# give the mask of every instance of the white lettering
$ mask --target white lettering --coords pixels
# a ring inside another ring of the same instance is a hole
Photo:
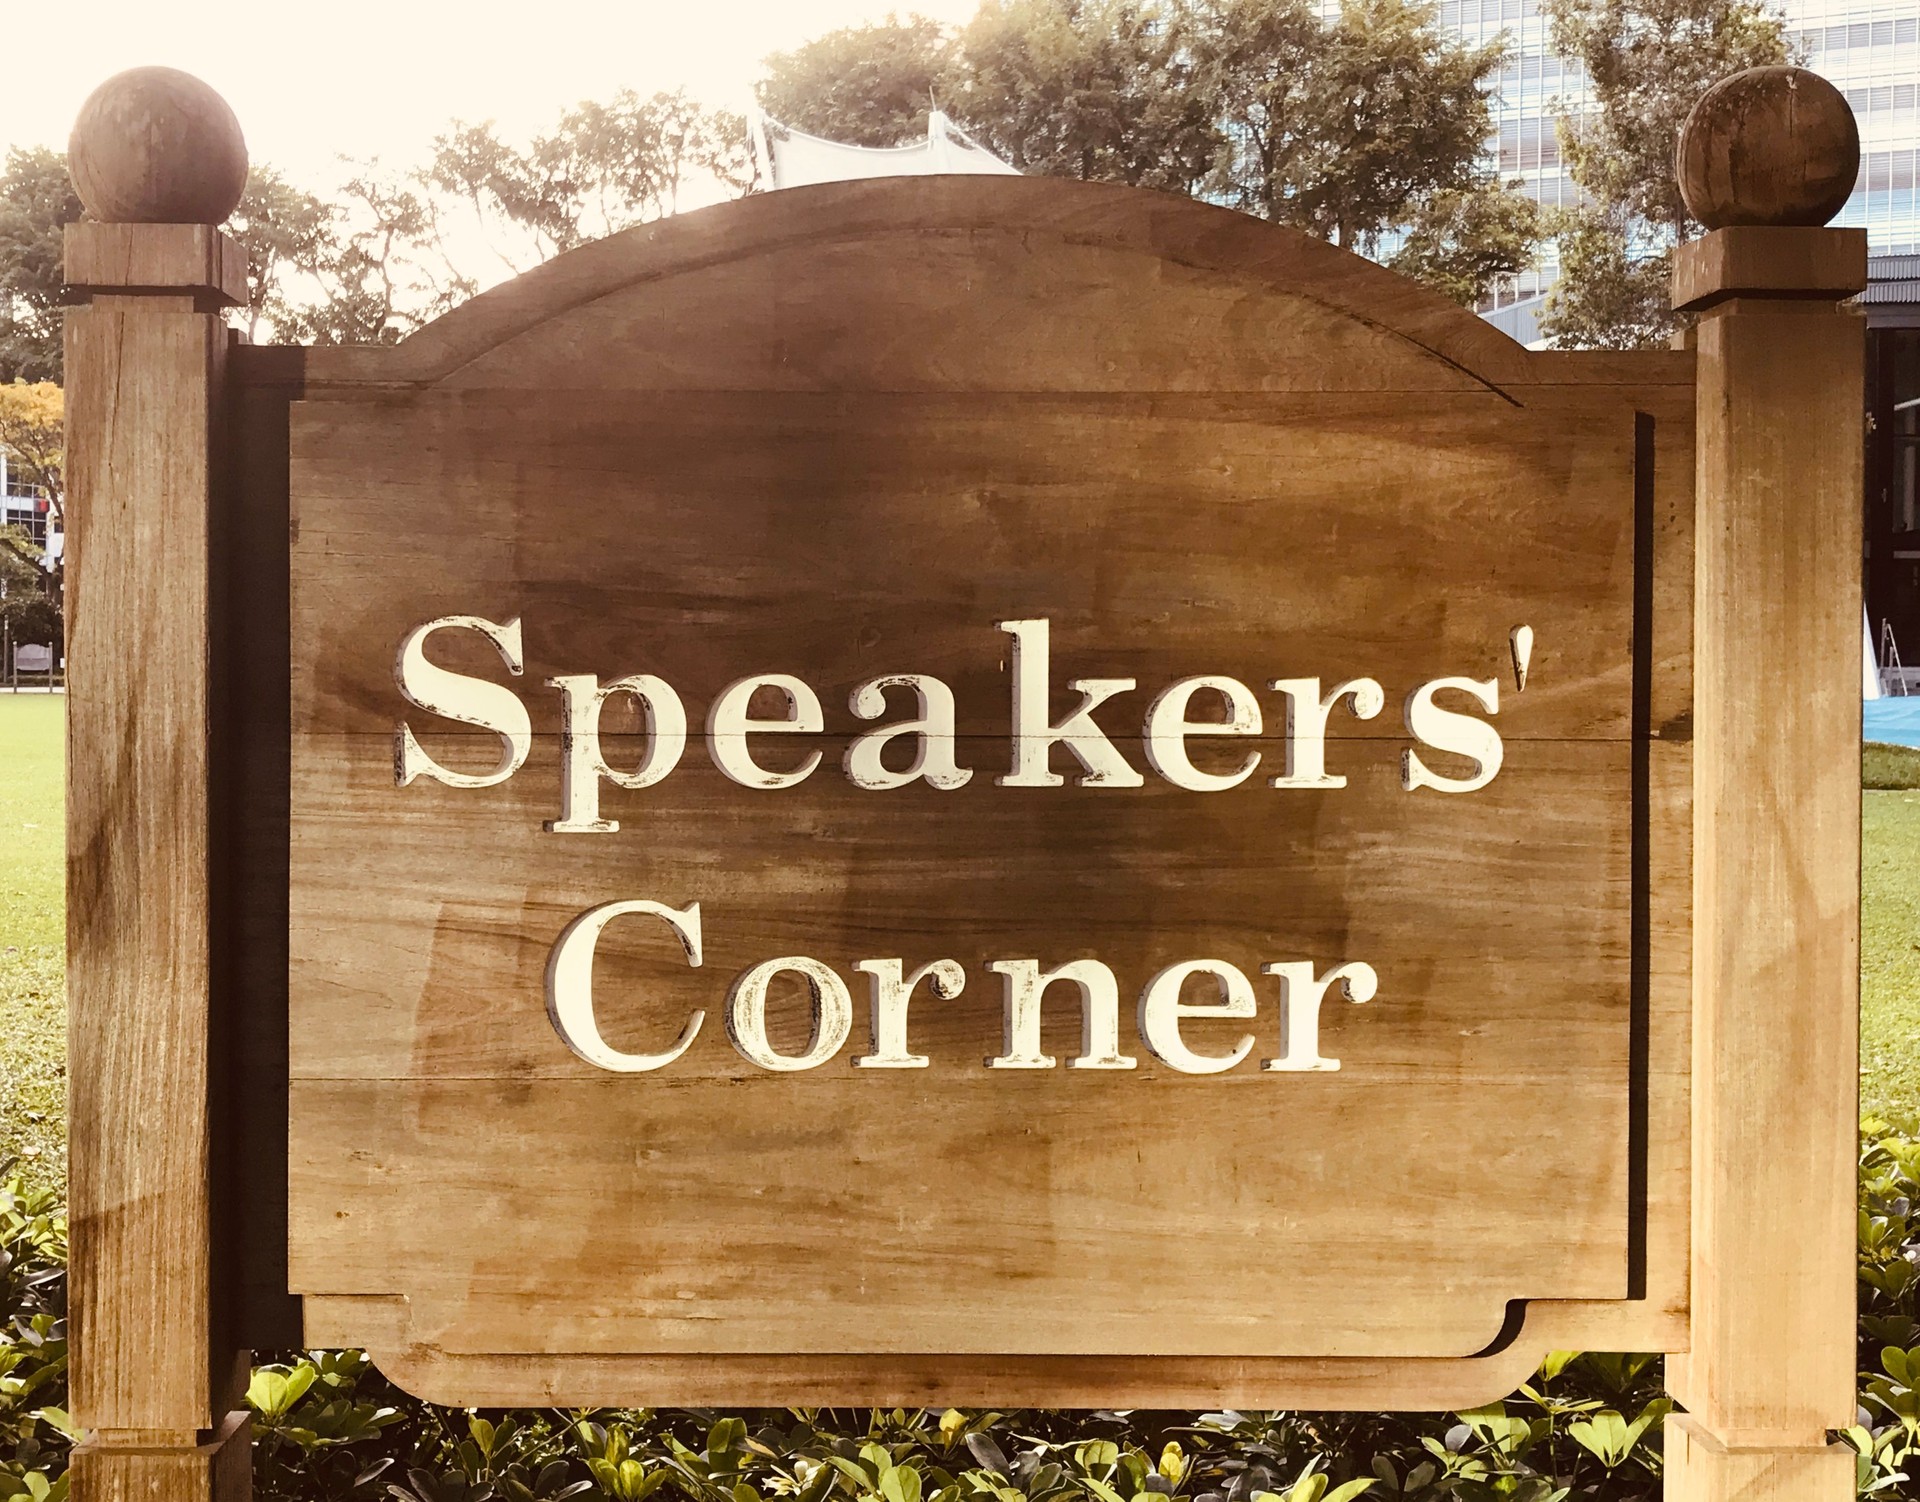
[[[1118,986],[1112,970],[1102,962],[1086,959],[1069,962],[1042,973],[1036,959],[992,961],[987,968],[1004,976],[1005,1003],[1003,1053],[985,1061],[989,1069],[1054,1069],[1056,1059],[1041,1052],[1041,1000],[1046,987],[1056,982],[1069,982],[1079,989],[1082,1002],[1082,1055],[1069,1062],[1070,1069],[1131,1070],[1138,1061],[1120,1054]]]
[[[1243,1035],[1227,1055],[1204,1055],[1191,1050],[1180,1035],[1181,1019],[1195,1017],[1253,1018],[1256,1014],[1256,999],[1251,982],[1239,968],[1221,960],[1201,959],[1172,964],[1153,976],[1141,993],[1138,1008],[1138,1027],[1145,1045],[1159,1061],[1180,1072],[1199,1075],[1214,1074],[1232,1069],[1246,1057],[1256,1041],[1252,1035]],[[1216,981],[1221,999],[1205,1003],[1186,1003],[1180,998],[1185,981],[1193,975],[1211,975]]]
[[[685,749],[687,724],[684,707],[673,689],[663,680],[650,674],[624,677],[602,686],[593,674],[547,679],[565,695],[562,743],[562,818],[544,823],[547,832],[618,832],[619,822],[599,818],[599,783],[603,778],[625,789],[640,789],[661,781],[676,767]],[[600,715],[607,701],[619,692],[633,694],[644,707],[648,748],[639,766],[631,773],[618,771],[605,762],[599,738]]]
[[[434,714],[495,732],[502,740],[500,760],[492,772],[474,775],[454,772],[436,763],[420,746],[407,722],[397,726],[395,749],[395,781],[401,788],[423,775],[453,787],[476,789],[503,783],[524,764],[532,746],[531,721],[525,706],[511,688],[433,665],[425,656],[425,641],[440,629],[470,629],[483,635],[495,648],[514,676],[523,672],[521,623],[518,617],[502,625],[476,616],[457,615],[439,618],[414,628],[402,641],[395,663],[395,680],[407,702]]]
[[[957,713],[952,689],[938,678],[919,674],[903,674],[872,679],[857,686],[849,696],[849,708],[859,719],[873,720],[885,712],[885,689],[902,686],[915,692],[919,713],[917,719],[860,733],[848,746],[843,763],[846,774],[857,787],[879,790],[901,787],[923,777],[931,786],[945,790],[957,789],[969,781],[973,773],[956,765]],[[905,734],[919,738],[913,761],[898,773],[885,767],[882,752],[889,741]]]
[[[699,903],[677,910],[650,900],[610,902],[581,914],[565,927],[550,954],[545,977],[546,1006],[551,1024],[563,1042],[579,1059],[616,1074],[652,1071],[679,1060],[699,1033],[705,1012],[694,1011],[671,1048],[659,1054],[631,1054],[614,1049],[601,1037],[595,1017],[592,990],[592,969],[599,936],[613,918],[626,914],[645,914],[663,919],[679,938],[693,968],[702,965]]]
[[[1432,701],[1438,691],[1451,690],[1466,694],[1490,714],[1498,713],[1498,680],[1473,680],[1462,677],[1444,677],[1419,686],[1409,697],[1403,714],[1408,731],[1418,740],[1438,751],[1453,753],[1475,762],[1475,773],[1467,778],[1450,777],[1430,770],[1411,747],[1402,752],[1402,782],[1406,791],[1427,787],[1450,793],[1472,792],[1489,784],[1503,765],[1503,744],[1494,727],[1475,717],[1441,708]]]
[[[1260,707],[1251,690],[1237,679],[1221,676],[1198,676],[1179,680],[1164,690],[1152,703],[1145,721],[1144,739],[1147,761],[1160,776],[1177,786],[1194,791],[1222,791],[1237,786],[1251,776],[1261,759],[1258,752],[1249,752],[1235,773],[1213,774],[1200,771],[1191,760],[1184,740],[1190,735],[1223,736],[1259,735],[1263,726]],[[1187,718],[1192,695],[1203,690],[1215,691],[1226,699],[1227,717],[1224,721],[1194,721]]]
[[[815,1068],[831,1059],[846,1042],[852,1028],[852,1002],[848,988],[837,973],[824,963],[806,956],[786,956],[765,961],[743,972],[734,982],[728,999],[727,1030],[736,1049],[749,1061],[771,1072],[796,1072]],[[773,976],[790,970],[806,979],[811,999],[811,1036],[806,1052],[793,1057],[774,1051],[766,1031],[767,992]]]
[[[859,960],[853,968],[871,977],[870,1053],[854,1060],[856,1068],[926,1068],[930,1060],[909,1051],[907,1025],[908,1005],[912,992],[925,979],[933,996],[950,1001],[960,995],[965,985],[965,969],[952,959],[936,960],[903,977],[902,959]]]
[[[1016,787],[1058,787],[1064,779],[1049,769],[1053,744],[1063,744],[1079,761],[1085,772],[1078,780],[1080,786],[1141,788],[1145,780],[1126,761],[1091,718],[1092,712],[1113,695],[1135,689],[1135,679],[1075,679],[1067,687],[1081,694],[1081,704],[1056,724],[1050,721],[1050,623],[1047,619],[1000,621],[997,627],[1013,636],[1011,651],[1013,723],[1013,765],[1010,774],[996,778],[998,785]]]
[[[1380,683],[1368,677],[1342,682],[1322,698],[1319,678],[1273,680],[1271,687],[1287,696],[1286,774],[1270,779],[1270,787],[1339,789],[1348,785],[1345,776],[1328,775],[1325,764],[1325,736],[1331,714],[1344,698],[1350,700],[1352,715],[1361,720],[1375,718],[1384,707],[1385,697]]]
[[[794,770],[782,773],[761,768],[753,759],[746,737],[751,733],[819,733],[824,724],[821,705],[813,690],[799,678],[784,674],[762,674],[741,678],[723,689],[710,708],[706,729],[707,748],[714,765],[733,781],[744,786],[770,790],[791,787],[806,779],[821,764],[821,752],[814,751]],[[788,713],[781,719],[750,717],[748,710],[755,692],[765,686],[785,695]]]
[[[1338,980],[1347,999],[1357,1004],[1369,1001],[1377,994],[1377,974],[1371,966],[1361,962],[1343,963],[1316,980],[1313,961],[1264,963],[1261,972],[1281,977],[1281,1054],[1262,1063],[1262,1070],[1278,1072],[1339,1071],[1340,1060],[1319,1054],[1319,1018],[1325,992]]]

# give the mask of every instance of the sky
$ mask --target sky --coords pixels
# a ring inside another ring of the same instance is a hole
[[[81,103],[100,81],[127,67],[160,63],[195,73],[223,94],[242,122],[252,161],[274,164],[296,181],[321,187],[338,178],[337,157],[377,157],[397,167],[419,162],[450,119],[495,120],[510,139],[523,139],[581,99],[605,99],[623,87],[646,93],[683,86],[703,104],[738,109],[745,105],[761,58],[830,30],[910,9],[949,23],[970,18],[979,0],[647,0],[591,4],[554,0],[507,5],[485,0],[326,0],[319,6],[220,0],[95,0],[82,9],[84,30],[69,5],[12,5],[0,35],[9,66],[0,88],[0,147],[44,145],[62,149]]]

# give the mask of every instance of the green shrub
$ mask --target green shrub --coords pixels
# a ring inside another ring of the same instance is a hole
[[[357,1352],[304,1352],[256,1366],[246,1399],[254,1415],[254,1489],[263,1502],[642,1502],[659,1492],[664,1502],[1346,1502],[1359,1498],[1420,1502],[1654,1502],[1661,1489],[1661,1364],[1655,1356],[1557,1353],[1508,1401],[1456,1415],[868,1410],[457,1411],[422,1403],[396,1390]],[[1843,1438],[1857,1451],[1860,1496],[1920,1498],[1906,1471],[1920,1445],[1920,1145],[1874,1120],[1864,1123],[1860,1171],[1861,1413]],[[64,1412],[64,1220],[49,1195],[28,1193],[15,1177],[0,1195],[0,1501],[63,1502],[71,1424]]]
[[[1920,788],[1920,750],[1889,744],[1868,742],[1863,745],[1862,786],[1870,790],[1904,790]]]
[[[65,1333],[67,1226],[50,1190],[27,1191],[17,1175],[0,1184],[0,1390],[0,1499],[25,1498],[35,1502],[65,1502],[66,1460],[73,1432],[64,1410],[67,1357]]]

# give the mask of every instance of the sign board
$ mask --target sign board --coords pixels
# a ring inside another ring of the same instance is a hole
[[[1805,69],[1776,66],[1715,84],[1680,133],[1676,181],[1705,234],[1673,253],[1680,348],[1531,354],[1453,304],[1339,249],[1215,208],[1141,192],[1040,179],[873,181],[762,195],[580,247],[386,348],[251,347],[222,318],[248,296],[244,250],[218,229],[247,181],[240,124],[207,86],[171,69],[132,69],[89,98],[67,155],[88,217],[66,228],[68,941],[74,1501],[246,1502],[251,1422],[234,1381],[249,1351],[360,1346],[405,1390],[457,1406],[1460,1409],[1500,1399],[1556,1350],[1665,1352],[1664,1494],[1676,1502],[1840,1502],[1855,1492],[1856,1232],[1860,559],[1863,231],[1822,228],[1856,183],[1859,139],[1843,95]]]
[[[1670,1348],[1686,1317],[1688,891],[1693,473],[1691,357],[1530,355],[1452,304],[1322,243],[1190,202],[1058,182],[957,180],[776,195],[616,237],[518,279],[391,350],[310,351],[287,445],[292,530],[288,1273],[312,1342],[366,1345],[405,1386],[450,1401],[1211,1403],[1227,1384],[1266,1403],[1379,1401],[1384,1370],[1420,1372],[1411,1402],[1496,1397],[1553,1347]]]

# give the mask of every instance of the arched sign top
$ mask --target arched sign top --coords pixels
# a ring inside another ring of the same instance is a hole
[[[309,384],[376,382],[448,387],[831,390],[1078,389],[1107,392],[1468,389],[1526,381],[1526,351],[1465,308],[1383,267],[1295,230],[1168,194],[1054,179],[960,177],[834,184],[757,196],[634,228],[570,252],[478,297],[390,349],[315,352]]]

